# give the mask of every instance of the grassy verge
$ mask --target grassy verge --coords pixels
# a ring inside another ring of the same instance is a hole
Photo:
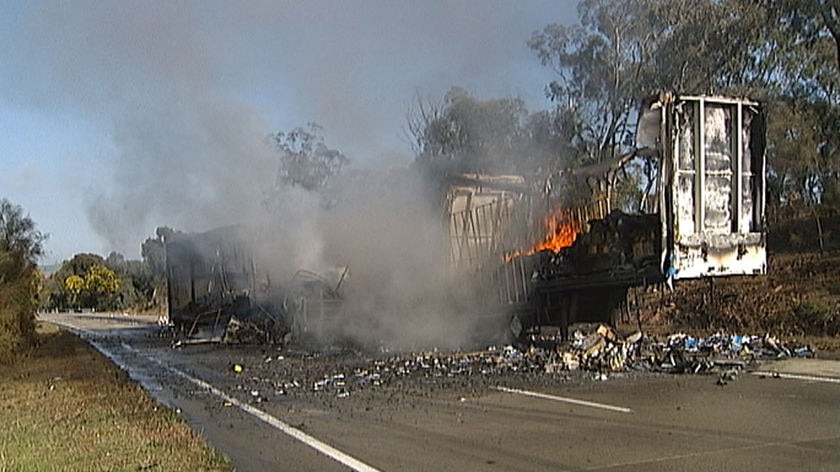
[[[167,471],[228,471],[232,469],[221,456],[213,451],[172,411],[159,405],[144,391],[119,370],[77,338],[50,325],[41,325],[39,329],[39,346],[0,367],[0,471],[136,471],[140,470]]]

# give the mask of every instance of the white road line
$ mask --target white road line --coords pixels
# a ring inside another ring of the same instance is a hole
[[[176,368],[168,366],[156,358],[139,353],[143,356],[200,387],[206,389],[215,395],[297,440],[298,440],[338,462],[356,471],[363,472],[379,472],[377,469],[325,443],[274,417],[263,411],[226,394],[208,383],[194,377]]]
[[[769,377],[791,379],[809,381],[813,381],[831,383],[836,383],[840,384],[840,379],[836,378],[824,377],[811,376],[807,375],[791,374],[781,373],[777,372],[761,371],[757,371],[752,373],[754,375],[765,376]]]
[[[593,402],[545,394],[542,393],[496,386],[495,389],[503,392],[533,397],[583,406],[603,409],[623,413],[631,413],[634,411],[628,408]]]
[[[200,387],[206,389],[215,395],[266,423],[278,430],[305,444],[332,459],[358,472],[380,472],[379,470],[311,436],[267,413],[232,397],[208,383],[192,376],[176,368],[167,365],[155,357],[146,354],[125,343],[121,343],[123,348],[145,358],[178,375]],[[87,341],[112,361],[116,363],[116,355],[92,339],[93,333],[77,328],[70,328],[78,334],[85,333],[89,335]]]
[[[336,461],[356,471],[363,472],[379,472],[377,469],[313,437],[261,410],[230,396],[208,383],[192,376],[176,368],[167,365],[155,357],[145,354],[122,342],[122,347],[144,357],[153,362],[202,388],[206,389],[215,395],[295,439],[300,441]]]

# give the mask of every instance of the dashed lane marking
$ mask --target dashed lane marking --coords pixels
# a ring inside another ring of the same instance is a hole
[[[808,375],[792,374],[768,371],[757,371],[752,373],[755,375],[775,378],[792,379],[796,380],[811,381],[831,383],[835,383],[840,384],[840,379],[836,378],[812,376]]]
[[[556,396],[542,393],[524,390],[508,388],[506,387],[496,386],[495,389],[507,393],[516,394],[538,398],[567,403],[588,407],[603,409],[610,411],[625,413],[631,413],[634,411],[628,408],[588,401],[565,397]]]

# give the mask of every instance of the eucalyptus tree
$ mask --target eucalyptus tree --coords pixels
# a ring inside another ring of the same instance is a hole
[[[7,357],[20,345],[34,336],[34,316],[36,308],[35,296],[37,292],[37,284],[40,279],[36,264],[43,252],[43,246],[46,236],[36,229],[35,223],[29,216],[24,214],[22,207],[2,198],[0,202],[0,359]]]
[[[287,132],[278,132],[270,137],[280,155],[277,179],[277,186],[284,185],[298,186],[311,191],[324,187],[332,176],[337,175],[349,162],[349,158],[339,150],[326,146],[323,134],[323,128],[315,123],[308,123],[306,127],[299,127]]]
[[[444,96],[441,104],[419,100],[408,116],[408,129],[416,154],[416,163],[426,169],[444,173],[475,172],[509,173],[522,169],[526,158],[519,150],[524,131],[524,121],[528,112],[520,98],[477,99],[464,89],[454,86]]]

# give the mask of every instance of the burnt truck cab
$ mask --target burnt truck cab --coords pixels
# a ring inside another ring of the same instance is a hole
[[[492,311],[508,317],[514,336],[539,330],[543,326],[558,326],[564,336],[569,325],[577,321],[613,323],[630,287],[689,279],[766,273],[765,192],[765,119],[758,102],[737,98],[664,94],[647,100],[639,111],[636,148],[614,160],[565,172],[565,177],[599,182],[590,200],[570,205],[552,197],[552,185],[535,183],[521,176],[462,175],[450,181],[446,202],[449,217],[450,261],[455,270],[482,283],[482,300],[492,300]],[[633,211],[618,209],[610,193],[627,168],[641,158],[651,167],[650,185],[644,190],[651,195]]]

